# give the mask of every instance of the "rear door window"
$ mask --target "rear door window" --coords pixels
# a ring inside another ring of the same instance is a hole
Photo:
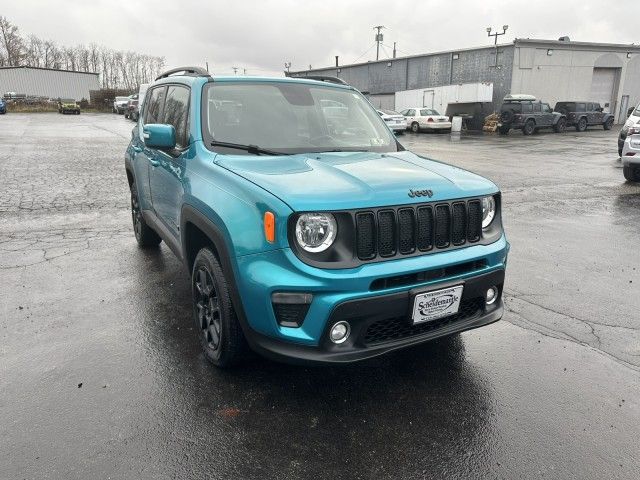
[[[531,113],[533,110],[532,104],[527,102],[523,103],[522,104],[522,112],[525,113]]]
[[[586,104],[584,103],[577,103],[576,106],[576,112],[585,112],[586,110]]]
[[[541,111],[541,104],[539,103],[534,103],[533,106],[533,112],[536,113],[540,113]]]

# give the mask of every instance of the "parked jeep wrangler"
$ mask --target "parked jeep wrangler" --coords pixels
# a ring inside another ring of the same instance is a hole
[[[212,77],[199,67],[170,70],[158,77],[148,90],[125,157],[134,233],[140,247],[157,247],[163,240],[184,264],[190,276],[195,327],[206,359],[223,368],[241,361],[249,347],[272,358],[315,363],[339,363],[355,361],[498,321],[503,313],[502,293],[509,247],[502,229],[500,192],[492,182],[464,170],[422,157],[405,150],[363,94],[335,77],[299,78]]]
[[[80,114],[80,107],[78,103],[72,99],[58,99],[57,104],[58,112],[62,114],[70,113],[75,114]]]
[[[566,128],[566,116],[552,110],[549,104],[537,100],[532,95],[506,95],[500,110],[500,120],[498,124],[498,130],[500,134],[508,134],[511,129],[521,129],[524,135],[530,135],[542,128],[551,128],[558,133],[564,132]]]
[[[582,132],[586,130],[588,126],[601,125],[606,130],[610,130],[614,122],[614,117],[611,113],[606,113],[599,103],[593,102],[567,101],[556,102],[554,110],[566,116],[567,120],[567,126],[574,126],[578,132]]]

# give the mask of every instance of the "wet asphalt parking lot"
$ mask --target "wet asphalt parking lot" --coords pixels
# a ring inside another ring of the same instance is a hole
[[[220,371],[204,362],[192,326],[188,277],[166,246],[155,252],[138,250],[132,233],[123,155],[133,124],[117,115],[83,113],[79,116],[10,114],[0,117],[0,479],[319,478],[508,478],[637,478],[640,467],[640,185],[625,184],[616,154],[617,130],[580,133],[492,136],[406,135],[400,139],[407,148],[485,175],[503,190],[504,222],[512,246],[507,273],[504,319],[493,325],[367,362],[343,367],[305,368],[280,364],[257,358],[238,370]]]

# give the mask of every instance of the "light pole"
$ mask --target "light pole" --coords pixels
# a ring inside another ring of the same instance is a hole
[[[496,31],[495,33],[491,33],[493,28],[489,27],[488,26],[486,30],[489,37],[493,36],[494,37],[495,59],[495,63],[494,65],[497,69],[498,65],[497,63],[498,61],[498,49],[497,45],[498,37],[506,34],[507,28],[508,30],[508,25],[503,25],[503,32],[500,32]]]

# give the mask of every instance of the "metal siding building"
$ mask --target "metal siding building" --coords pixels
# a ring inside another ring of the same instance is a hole
[[[27,67],[0,67],[0,95],[10,92],[32,96],[51,98],[70,98],[76,100],[89,99],[89,91],[100,89],[98,74],[72,71]]]
[[[636,105],[640,100],[640,46],[563,41],[516,39],[512,44],[498,44],[497,49],[492,46],[417,55],[343,66],[292,72],[290,76],[323,75],[338,76],[363,92],[367,92],[373,104],[379,108],[393,109],[395,105],[395,92],[460,84],[489,82],[493,84],[493,96],[492,109],[498,109],[503,98],[507,93],[525,93],[534,95],[553,106],[558,100],[587,100],[598,101],[616,115],[618,121],[626,117],[626,106]]]

